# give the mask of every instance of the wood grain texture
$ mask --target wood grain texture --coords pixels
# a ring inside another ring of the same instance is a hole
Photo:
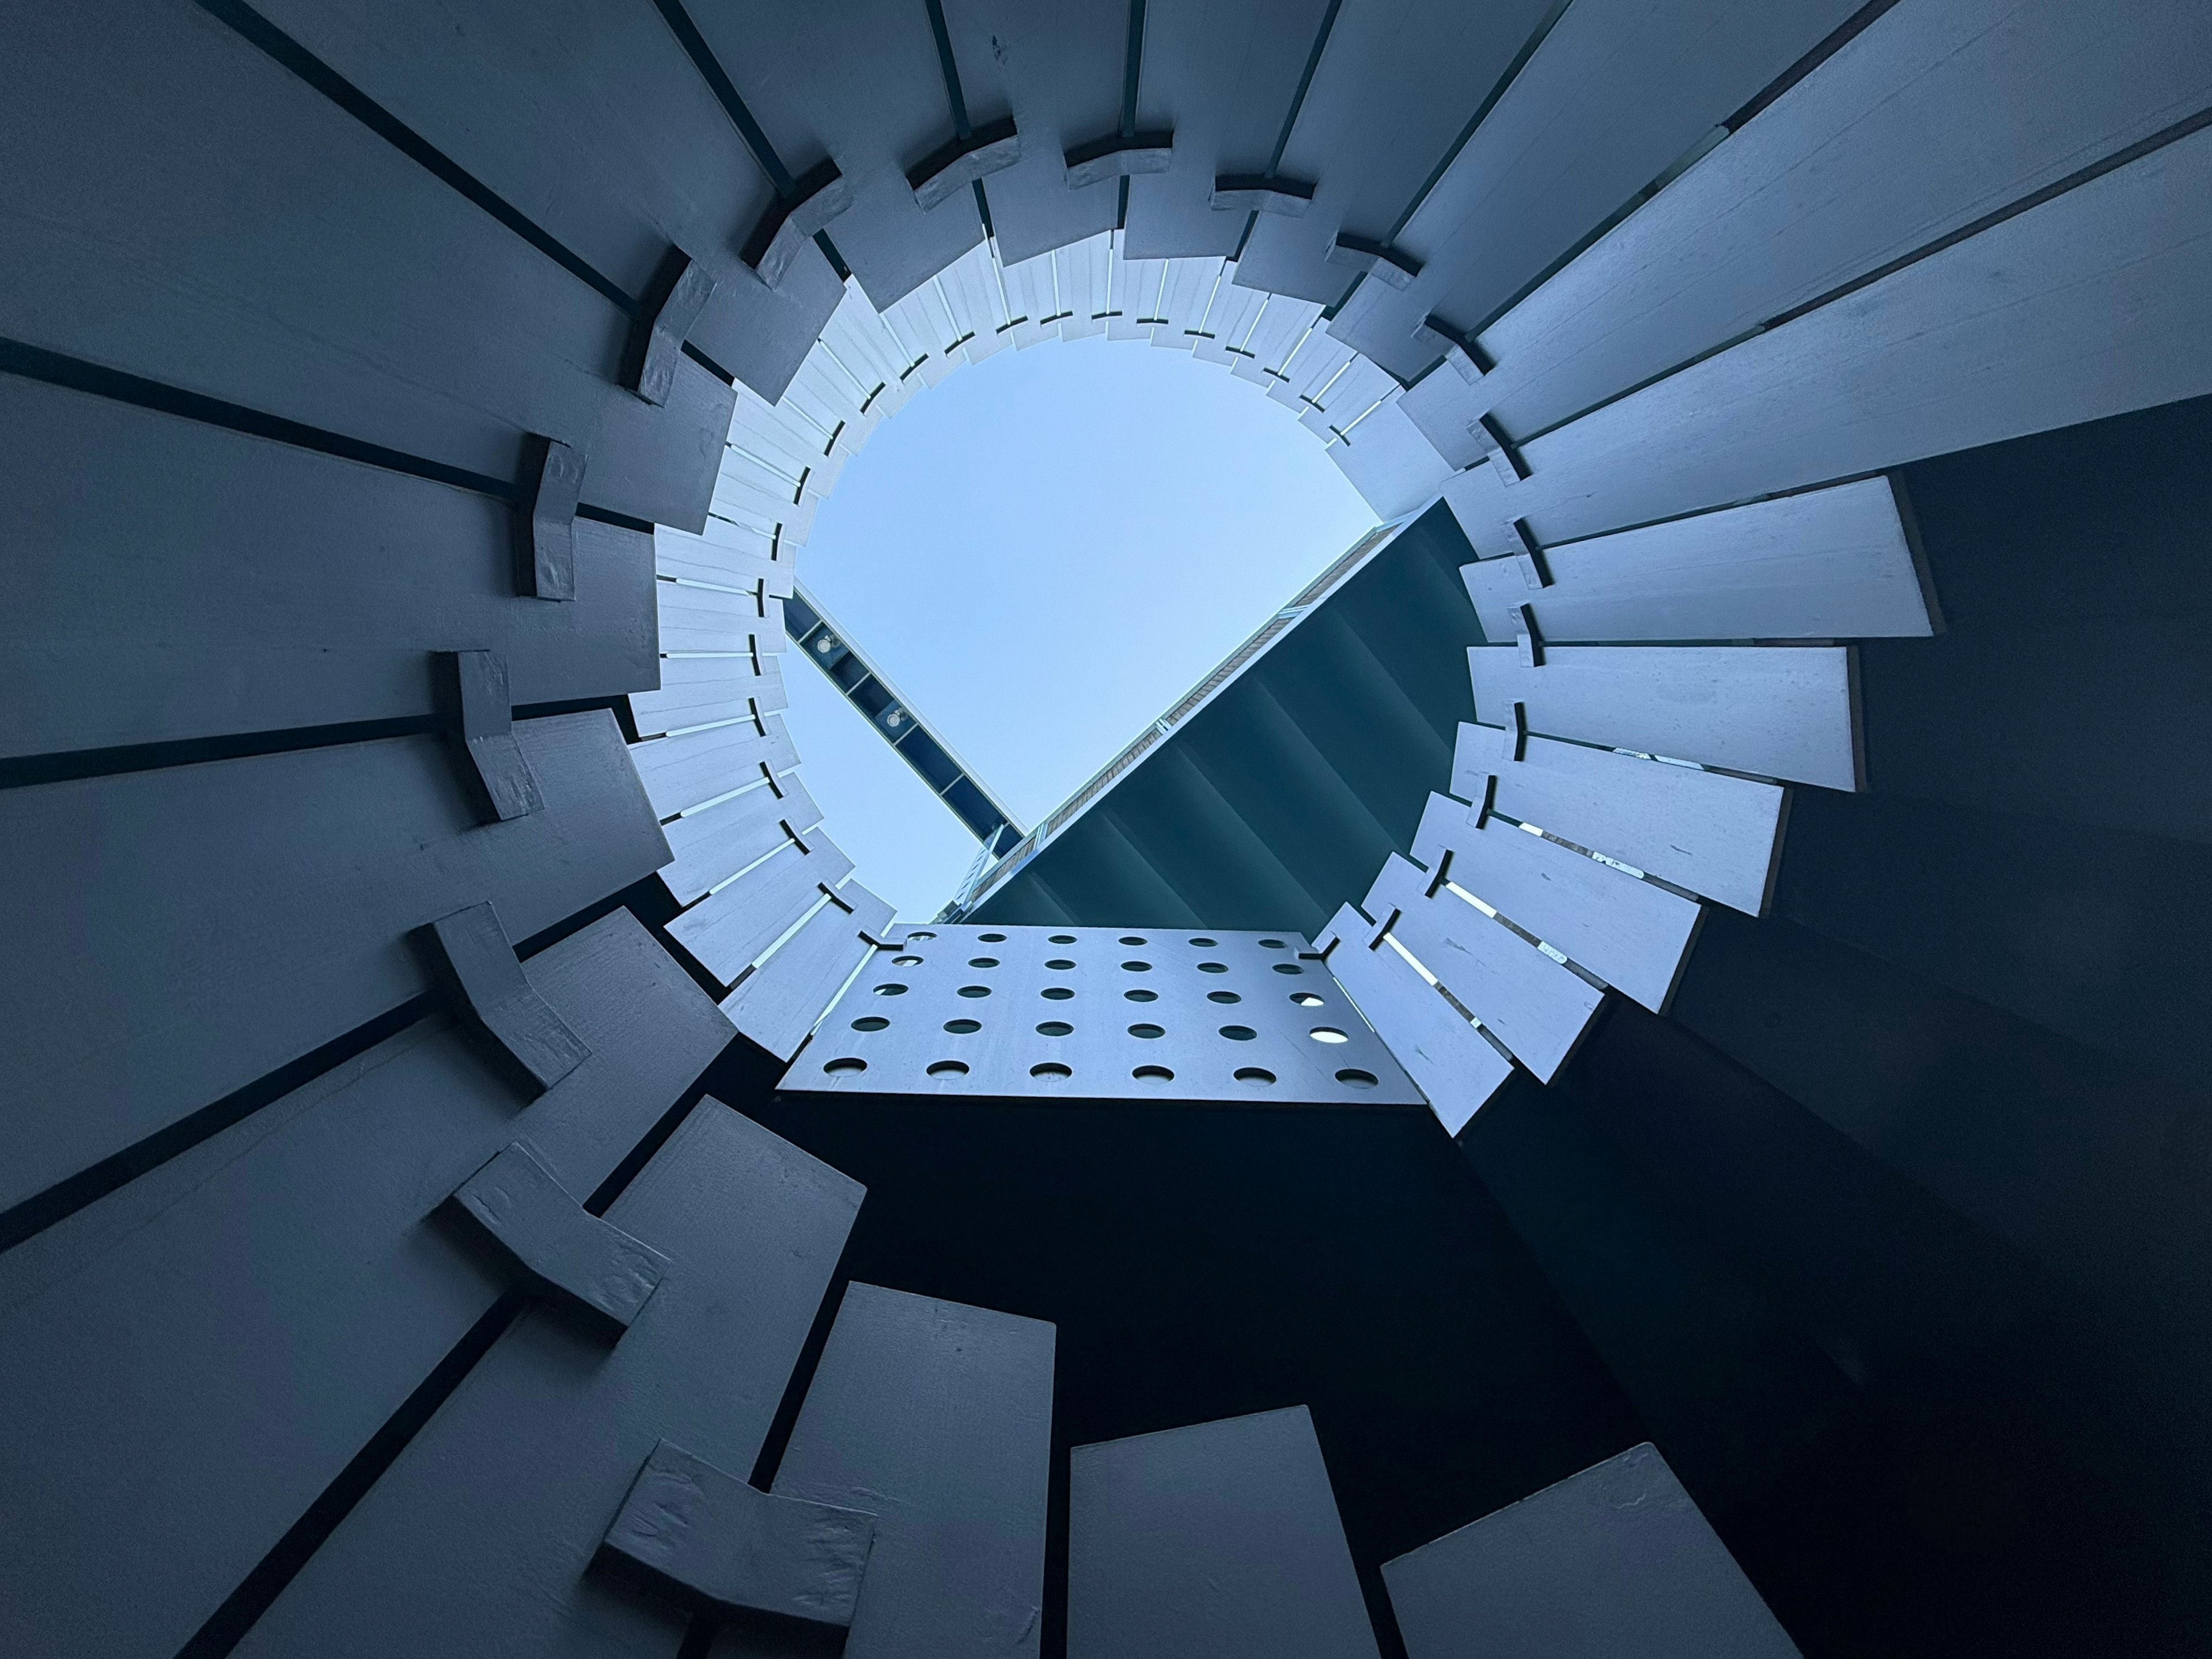
[[[17,876],[0,899],[0,930],[12,943],[1,986],[16,1098],[36,1106],[4,1115],[5,1202],[13,1202],[135,1141],[426,989],[428,978],[406,934],[439,915],[489,898],[512,938],[524,939],[657,869],[668,852],[609,714],[602,711],[519,723],[514,732],[544,793],[546,810],[508,823],[477,826],[444,744],[430,737],[393,739],[16,789],[0,796],[0,836],[15,851]]]
[[[0,376],[0,535],[13,550],[0,564],[0,757],[431,714],[434,706],[429,653],[482,647],[503,653],[514,701],[526,704],[644,690],[655,677],[651,550],[641,534],[587,520],[576,524],[578,599],[562,605],[516,598],[510,564],[510,510],[483,495],[21,379]]]
[[[688,904],[706,895],[708,890],[821,822],[821,814],[795,772],[737,796],[678,818],[666,826],[668,843],[675,856],[661,872],[663,882],[679,903]]]
[[[589,1571],[594,1551],[638,1470],[660,1439],[673,1440],[724,1470],[751,1468],[864,1194],[861,1187],[710,1098],[703,1100],[607,1212],[607,1220],[667,1255],[672,1267],[635,1326],[611,1352],[550,1310],[532,1311],[506,1333],[240,1645],[240,1655],[669,1655],[681,1641],[684,1616]]]
[[[8,24],[15,49],[0,69],[0,131],[17,162],[0,190],[0,245],[15,276],[0,308],[0,334],[498,480],[514,477],[526,433],[568,441],[588,457],[585,500],[632,516],[684,525],[703,512],[729,390],[691,364],[668,409],[653,410],[614,383],[629,320],[615,305],[188,0],[130,0],[97,14],[17,5]]]
[[[1477,713],[1486,720],[1508,718],[1514,702],[1524,704],[1530,732],[1701,763],[1758,776],[1853,791],[1863,783],[1852,655],[1849,647],[1547,647],[1542,666],[1531,669],[1515,647],[1469,647]]]
[[[592,1057],[526,1109],[461,1031],[441,1015],[417,1023],[354,1063],[296,1091],[165,1170],[70,1218],[52,1241],[66,1256],[10,1280],[0,1332],[11,1358],[0,1379],[13,1433],[0,1451],[9,1499],[0,1517],[11,1562],[0,1631],[9,1651],[49,1655],[170,1655],[180,1646],[504,1288],[507,1276],[426,1218],[508,1139],[521,1138],[573,1191],[594,1188],[729,1039],[728,1024],[633,918],[619,911],[531,960],[531,982],[592,1044]]]
[[[1071,1659],[1116,1659],[1139,1653],[1182,1659],[1370,1659],[1377,1650],[1309,1412],[1302,1406],[1073,1449],[1070,1475],[1068,1654]]]
[[[853,872],[854,865],[821,831],[812,830],[754,869],[690,907],[669,923],[669,936],[723,985],[731,985],[798,920],[823,891],[835,888]]]
[[[1528,605],[1545,641],[1697,641],[1924,637],[1935,631],[1930,597],[1909,544],[1891,483],[1876,477],[1544,549],[1540,556],[1549,585],[1531,589],[1524,560],[1482,560],[1461,568],[1486,635],[1497,639],[1514,635],[1510,607]]]
[[[855,883],[848,882],[720,1005],[742,1033],[781,1058],[789,1060],[840,990],[891,924],[893,908]]]
[[[773,1485],[776,1495],[852,1508],[870,1506],[878,1517],[875,1540],[844,1649],[845,1659],[963,1659],[970,1655],[1036,1656],[1041,1641],[1055,1337],[1052,1323],[853,1282],[848,1288]],[[714,1650],[726,1659],[759,1653],[757,1641],[729,1637]]]

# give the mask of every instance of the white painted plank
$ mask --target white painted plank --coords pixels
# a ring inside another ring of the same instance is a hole
[[[755,867],[694,904],[669,923],[669,935],[723,985],[732,985],[819,897],[852,873],[853,861],[817,829],[787,844]]]

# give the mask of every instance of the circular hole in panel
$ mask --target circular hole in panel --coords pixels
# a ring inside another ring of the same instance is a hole
[[[980,1022],[969,1018],[957,1018],[946,1022],[943,1029],[948,1032],[957,1035],[972,1034],[981,1029]]]
[[[1165,1082],[1173,1080],[1174,1073],[1170,1068],[1159,1066],[1141,1066],[1133,1069],[1131,1075],[1138,1080],[1150,1082]]]
[[[963,998],[978,999],[988,996],[991,993],[989,988],[978,985],[959,987],[957,994]]]
[[[1356,1068],[1345,1068],[1336,1072],[1335,1076],[1337,1080],[1349,1087],[1364,1090],[1376,1087],[1378,1080],[1372,1073]]]
[[[1290,999],[1296,1006],[1307,1007],[1324,1006],[1324,998],[1312,993],[1301,991],[1291,994]]]
[[[1238,994],[1224,990],[1217,990],[1207,994],[1207,1000],[1218,1004],[1233,1005],[1242,1000]]]
[[[895,957],[893,965],[903,968],[920,965],[925,961],[921,957],[909,954]]]
[[[827,1061],[823,1068],[824,1073],[833,1074],[848,1074],[865,1072],[866,1068],[866,1061],[856,1057],[842,1057]]]
[[[1158,1000],[1158,994],[1148,989],[1141,988],[1135,988],[1127,991],[1123,994],[1125,1000],[1142,1003],[1149,1003]]]
[[[1054,1062],[1044,1062],[1031,1067],[1030,1074],[1034,1078],[1048,1079],[1066,1079],[1072,1077],[1072,1070],[1067,1066]]]
[[[1065,1000],[1072,999],[1075,994],[1072,988],[1065,987],[1048,987],[1041,991],[1041,995],[1048,1000]]]
[[[1147,1023],[1137,1023],[1127,1028],[1130,1035],[1145,1039],[1156,1039],[1164,1036],[1164,1029],[1157,1024]]]
[[[880,996],[894,996],[905,994],[908,988],[902,983],[887,981],[873,988],[873,994]]]
[[[1221,974],[1228,971],[1226,964],[1216,962],[1200,962],[1197,966],[1199,971],[1212,974]]]
[[[1212,948],[1217,945],[1218,941],[1212,938],[1204,937],[1193,937],[1187,941],[1194,947],[1205,948]]]
[[[1007,936],[1000,933],[987,933],[977,936],[981,943],[993,944],[1006,942]]]
[[[933,1064],[927,1067],[927,1074],[932,1077],[956,1077],[968,1074],[969,1068],[966,1063],[955,1060],[945,1060]]]
[[[1304,970],[1299,965],[1294,963],[1284,962],[1273,964],[1273,971],[1288,975],[1300,975]]]
[[[1051,1037],[1061,1037],[1070,1035],[1074,1028],[1067,1023],[1054,1020],[1040,1023],[1036,1028],[1038,1033]]]
[[[980,957],[969,959],[968,965],[973,968],[982,969],[994,968],[1000,964],[998,958],[988,957]]]
[[[1237,1069],[1234,1074],[1236,1080],[1259,1086],[1273,1085],[1277,1080],[1273,1073],[1263,1068],[1255,1066]]]
[[[1326,1026],[1316,1026],[1310,1030],[1309,1035],[1312,1040],[1327,1044],[1342,1044],[1349,1040],[1346,1033],[1335,1028]]]
[[[1045,964],[1048,969],[1055,971],[1064,971],[1074,969],[1077,965],[1074,961],[1066,958],[1054,958],[1047,961]]]
[[[933,932],[920,930],[910,931],[907,937],[910,940],[930,940],[937,937]]]
[[[869,1016],[854,1020],[851,1024],[854,1030],[865,1032],[878,1031],[887,1028],[890,1023],[884,1017]]]
[[[1147,943],[1147,939],[1140,936],[1121,936],[1119,940],[1121,944],[1129,946],[1141,946]]]
[[[1048,942],[1057,945],[1066,945],[1077,943],[1077,937],[1073,935],[1057,934],[1048,936]]]
[[[1232,1041],[1247,1042],[1255,1039],[1256,1032],[1251,1028],[1239,1024],[1231,1024],[1219,1028],[1219,1036]]]
[[[1152,964],[1139,960],[1132,959],[1124,962],[1121,965],[1125,971],[1142,973],[1151,971]]]
[[[1273,938],[1261,938],[1257,942],[1261,948],[1272,950],[1279,950],[1287,948],[1285,940]]]

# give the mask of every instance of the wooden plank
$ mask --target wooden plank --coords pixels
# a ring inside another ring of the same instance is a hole
[[[794,772],[730,799],[677,818],[666,826],[668,842],[675,856],[661,872],[663,881],[679,902],[687,904],[704,896],[708,890],[820,822],[821,813]]]
[[[1300,1406],[1073,1449],[1070,1455],[1068,1659],[1120,1659],[1139,1654],[1179,1659],[1372,1659],[1377,1650],[1309,1411]]]
[[[1645,1443],[1382,1565],[1382,1572],[1410,1659],[1476,1659],[1476,1656],[1543,1656],[1548,1659],[1798,1659],[1798,1650],[1656,1448]]]
[[[662,659],[659,690],[631,695],[629,704],[636,730],[641,738],[684,732],[740,719],[758,721],[769,712],[787,707],[779,655],[721,654]]]
[[[759,592],[735,592],[683,580],[656,580],[655,588],[661,650],[671,652],[749,652],[763,655],[780,653],[786,638],[781,601]]]
[[[1245,247],[1237,281],[1328,306],[1344,296],[1356,273],[1327,257],[1339,233],[1387,242],[1401,215],[1413,205],[1424,184],[1551,9],[1552,0],[1513,0],[1508,4],[1471,7],[1449,0],[1355,0],[1340,10],[1285,150],[1280,169],[1291,177],[1318,181],[1312,204],[1301,218],[1261,216]]]
[[[685,910],[669,924],[669,935],[723,986],[732,985],[795,923],[823,892],[834,889],[851,873],[854,866],[826,836],[815,830]]]
[[[392,739],[26,787],[0,793],[0,837],[12,850],[15,876],[0,896],[0,933],[11,942],[1,988],[16,1097],[38,1106],[0,1118],[0,1206],[13,1203],[140,1139],[429,988],[409,930],[466,905],[490,900],[511,937],[521,940],[657,869],[669,853],[609,714],[597,711],[517,723],[514,732],[541,787],[545,810],[501,823],[478,824],[446,745],[429,737]]]
[[[1507,733],[1496,727],[1462,724],[1453,767],[1452,793],[1469,800],[1489,798],[1493,810],[1752,915],[1765,914],[1779,854],[1788,793],[1776,785],[1533,736],[1525,738],[1523,759],[1515,762],[1505,750]]]
[[[848,1285],[773,1485],[775,1493],[874,1513],[876,1528],[844,1659],[988,1653],[1035,1656],[1042,1633],[1047,1501],[1056,1329],[1051,1323],[854,1282]],[[732,1632],[714,1650],[726,1656],[757,1655],[753,1638]]]
[[[428,0],[386,0],[344,10],[305,0],[270,0],[263,14],[634,297],[647,294],[667,248],[679,246],[717,284],[689,337],[719,364],[772,401],[781,392],[842,294],[820,251],[808,246],[772,289],[738,255],[775,194],[712,92],[663,21],[643,4],[608,10],[583,0],[466,0],[450,7]]]
[[[1452,470],[1407,416],[1395,398],[1376,407],[1338,441],[1328,444],[1327,452],[1378,516],[1386,519],[1414,514],[1435,499]]]
[[[664,819],[702,805],[705,801],[797,767],[798,757],[782,718],[769,714],[757,726],[745,721],[676,738],[662,738],[630,745],[629,751],[655,812]]]
[[[1125,241],[1133,258],[1230,255],[1243,233],[1246,214],[1213,211],[1208,203],[1217,175],[1264,173],[1291,108],[1326,10],[1323,0],[1147,0],[1136,123],[1139,131],[1172,131],[1176,137],[1172,165],[1166,173],[1130,178]]]
[[[2212,104],[2212,38],[2202,7],[2175,0],[2133,8],[2124,16],[2053,0],[1908,1],[1893,8],[1668,188],[1482,333],[1497,370],[1484,380],[1477,411],[1493,410],[1511,434],[1547,428],[2019,200]]]
[[[828,234],[878,310],[891,304],[981,241],[982,231],[971,192],[963,191],[927,212],[918,205],[905,170],[955,137],[950,106],[927,11],[896,0],[857,0],[831,9],[793,0],[757,0],[743,8],[702,7],[692,14],[699,29],[787,170],[799,177],[832,156],[853,192],[853,205],[828,226]]]
[[[1550,1082],[1571,1055],[1602,1000],[1603,994],[1457,895],[1443,889],[1441,878],[1391,854],[1360,908],[1374,917],[1540,1081]]]
[[[591,1047],[579,1069],[518,1115],[514,1094],[474,1042],[443,1014],[425,1020],[255,1115],[228,1146],[187,1153],[193,1167],[158,1206],[113,1227],[88,1212],[70,1219],[66,1272],[52,1272],[0,1322],[10,1362],[0,1376],[11,1432],[0,1455],[10,1498],[0,1528],[16,1567],[0,1612],[0,1638],[10,1651],[54,1656],[172,1653],[182,1645],[501,1292],[512,1277],[425,1216],[511,1139],[523,1139],[572,1194],[589,1194],[727,1042],[728,1024],[628,912],[617,911],[526,963],[532,984]],[[119,1194],[96,1208],[136,1209]]]
[[[871,941],[883,938],[893,920],[893,908],[854,882],[848,882],[720,1005],[743,1034],[782,1059],[790,1059],[854,970],[874,947]]]
[[[1413,333],[1428,313],[1439,313],[1464,331],[1481,328],[1516,295],[1858,9],[1856,0],[1581,0],[1568,7],[1398,234],[1396,244],[1424,266],[1407,289],[1365,282],[1331,325],[1334,334],[1408,380],[1433,362],[1434,348],[1416,343]]]
[[[757,1455],[864,1194],[861,1187],[708,1097],[608,1210],[607,1220],[669,1257],[672,1267],[629,1331],[611,1350],[551,1310],[530,1312],[502,1336],[238,1647],[240,1655],[671,1654],[682,1641],[686,1615],[587,1569],[638,1468],[664,1438],[741,1479]]]
[[[1486,902],[1520,927],[1555,947],[1580,966],[1655,1012],[1665,1012],[1697,933],[1701,912],[1698,903],[1495,817],[1479,826],[1467,803],[1432,793],[1414,838],[1413,859]]]
[[[973,121],[1010,112],[1023,138],[1021,160],[992,176],[987,183],[1000,258],[1011,266],[1113,228],[1120,194],[1113,179],[1078,190],[1069,188],[1063,159],[1066,150],[1118,131],[1127,19],[1115,9],[1071,0],[973,0],[947,9],[948,38]]]
[[[650,546],[639,533],[585,520],[576,524],[578,599],[564,605],[515,598],[509,509],[484,496],[25,380],[0,377],[0,445],[9,486],[0,493],[0,537],[15,553],[0,564],[0,757],[431,714],[435,709],[429,653],[480,647],[501,653],[519,704],[606,695],[649,687],[655,675]]]
[[[1374,924],[1348,904],[1341,908],[1316,945],[1328,951],[1329,969],[1425,1094],[1446,1133],[1455,1136],[1513,1073],[1513,1064],[1382,939]]]
[[[1532,477],[1508,491],[1479,468],[1446,493],[1479,549],[1500,549],[1510,520],[1521,516],[1546,545],[2212,392],[2212,317],[2194,299],[2212,280],[2212,132],[2202,130],[1525,445]]]
[[[0,303],[1,335],[505,482],[517,477],[525,434],[536,431],[573,445],[587,457],[584,500],[633,516],[685,525],[704,504],[690,471],[726,422],[727,389],[690,364],[669,408],[654,410],[615,383],[629,320],[620,308],[198,8],[176,0],[125,0],[99,15],[21,7],[0,78],[0,140],[16,161],[0,185],[0,246],[15,276]]]
[[[1488,637],[1512,637],[1511,607],[1529,605],[1546,641],[1751,640],[1924,637],[1934,632],[1929,599],[1887,478],[1877,477],[1552,547],[1539,556],[1549,584],[1532,589],[1533,565],[1523,556],[1463,565],[1461,572]]]
[[[1468,649],[1477,712],[1487,719],[1510,719],[1513,704],[1522,704],[1529,732],[1701,763],[1758,776],[1846,790],[1863,787],[1853,653],[1849,647],[1547,647],[1542,667],[1530,669],[1515,647],[1477,647]]]
[[[743,588],[765,582],[767,593],[781,599],[790,596],[793,566],[788,553],[779,558],[774,541],[711,518],[706,534],[696,536],[665,526],[656,526],[653,537],[653,563],[657,574]]]

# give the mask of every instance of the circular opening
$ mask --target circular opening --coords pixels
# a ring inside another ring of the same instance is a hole
[[[907,937],[910,941],[918,940],[925,941],[933,939],[937,936],[933,931],[915,930],[910,932]]]
[[[1309,1030],[1311,1040],[1326,1044],[1342,1044],[1349,1040],[1346,1033],[1335,1028],[1326,1026],[1317,1026]]]
[[[1140,946],[1147,943],[1147,939],[1140,936],[1121,936],[1119,940],[1121,945],[1131,946]]]
[[[905,994],[908,988],[902,983],[887,981],[873,988],[873,994],[880,996],[894,996]]]
[[[969,1068],[966,1063],[955,1060],[945,1060],[933,1064],[927,1067],[927,1075],[933,1077],[956,1077],[968,1074]]]
[[[1055,1020],[1049,1020],[1040,1024],[1035,1028],[1039,1034],[1051,1037],[1061,1037],[1071,1034],[1073,1029],[1071,1024]]]
[[[1124,962],[1121,965],[1124,970],[1133,972],[1151,972],[1152,964],[1139,960],[1132,959]]]
[[[1273,1073],[1263,1068],[1255,1066],[1237,1069],[1234,1074],[1236,1080],[1259,1086],[1273,1085],[1277,1080]]]
[[[1008,936],[996,932],[980,934],[978,938],[981,942],[989,944],[1004,943]]]
[[[1054,1062],[1044,1062],[1031,1067],[1030,1074],[1036,1079],[1066,1079],[1072,1077],[1072,1070],[1067,1066]]]
[[[1242,1000],[1238,994],[1224,990],[1217,990],[1207,994],[1207,1000],[1218,1004],[1232,1005]]]
[[[1212,974],[1220,974],[1228,971],[1226,964],[1217,962],[1200,962],[1197,965],[1199,971]]]
[[[1064,987],[1048,987],[1040,993],[1045,999],[1055,1000],[1064,1000],[1072,999],[1075,994],[1072,988]]]
[[[1251,1028],[1239,1024],[1230,1024],[1219,1028],[1219,1035],[1231,1041],[1246,1042],[1254,1040],[1257,1033]]]
[[[1364,1090],[1376,1087],[1378,1079],[1371,1073],[1357,1068],[1345,1068],[1336,1072],[1335,1076],[1337,1080],[1349,1087]]]
[[[1212,948],[1217,945],[1218,941],[1212,938],[1204,937],[1193,937],[1187,941],[1193,946],[1201,948]]]
[[[1000,964],[999,959],[987,956],[970,958],[968,965],[973,968],[982,969],[994,968]]]
[[[1048,935],[1048,942],[1059,945],[1066,945],[1077,942],[1077,936],[1062,934]]]
[[[989,988],[978,985],[959,987],[957,994],[963,998],[976,999],[987,997],[991,994]]]
[[[949,1033],[958,1035],[972,1034],[981,1029],[980,1022],[969,1018],[957,1018],[945,1023],[943,1029]]]
[[[1320,1006],[1324,1005],[1324,998],[1310,992],[1301,992],[1291,994],[1290,999],[1295,1005],[1306,1007]]]
[[[1302,974],[1303,969],[1297,963],[1285,962],[1273,964],[1273,971],[1285,975],[1295,975]]]
[[[1062,957],[1056,957],[1047,961],[1046,965],[1048,969],[1055,971],[1064,971],[1074,969],[1077,965],[1073,960]]]
[[[1149,1003],[1158,1000],[1158,994],[1151,990],[1144,988],[1133,988],[1123,993],[1125,1000],[1140,1003]]]
[[[1273,938],[1262,938],[1256,942],[1262,948],[1272,950],[1279,950],[1287,948],[1285,940]]]
[[[901,967],[909,967],[921,964],[924,959],[918,955],[907,954],[898,956],[894,958],[894,965]]]
[[[1150,1082],[1165,1082],[1173,1080],[1174,1073],[1170,1068],[1159,1066],[1141,1066],[1133,1069],[1131,1075],[1138,1080]]]
[[[851,1024],[854,1030],[865,1032],[878,1031],[887,1028],[890,1023],[884,1017],[869,1016],[855,1019]]]
[[[1146,1039],[1156,1039],[1164,1036],[1164,1029],[1157,1024],[1147,1023],[1138,1023],[1127,1027],[1130,1036]]]
[[[848,1074],[866,1072],[866,1063],[862,1060],[856,1057],[843,1057],[832,1060],[825,1063],[823,1069],[828,1074]]]

